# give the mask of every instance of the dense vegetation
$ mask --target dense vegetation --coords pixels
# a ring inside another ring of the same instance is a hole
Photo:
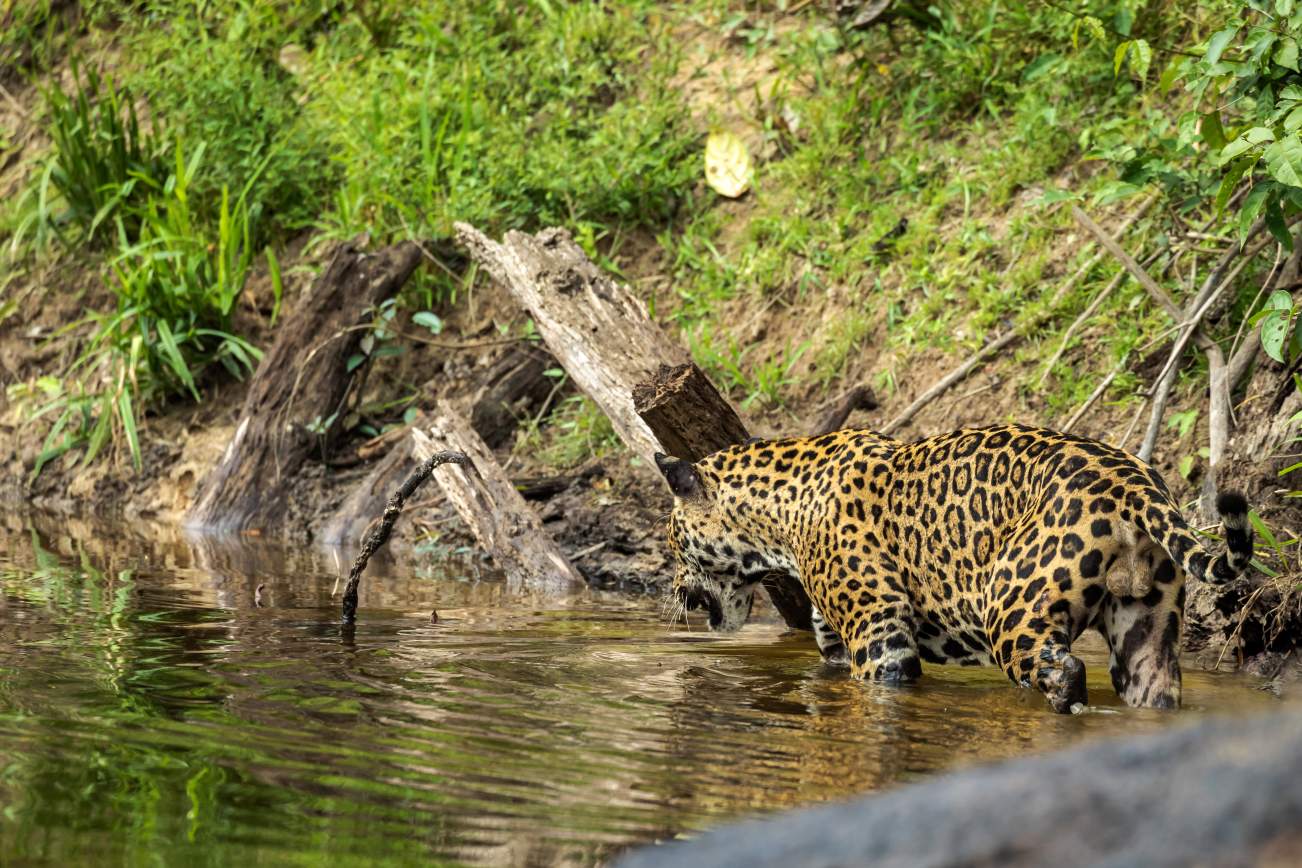
[[[444,3],[409,6],[376,2],[94,2],[73,12],[48,0],[7,9],[0,78],[35,81],[44,93],[39,120],[50,146],[28,160],[28,184],[0,215],[11,284],[42,262],[94,250],[112,305],[89,312],[77,361],[56,375],[9,389],[48,428],[43,462],[72,449],[93,460],[109,442],[139,458],[139,420],[167,400],[201,400],[212,377],[244,375],[259,354],[232,316],[252,268],[269,268],[279,297],[278,249],[305,232],[313,245],[367,231],[373,240],[445,238],[456,219],[494,231],[563,224],[609,269],[631,268],[629,253],[652,249],[660,282],[630,271],[660,319],[677,327],[699,362],[746,407],[774,413],[836,386],[870,337],[889,347],[874,375],[887,394],[922,352],[967,352],[1011,327],[1025,333],[1008,388],[1042,397],[1046,422],[1069,414],[1116,367],[1105,402],[1128,407],[1140,401],[1134,361],[1169,339],[1170,318],[1125,276],[1093,315],[1110,327],[1062,336],[1062,329],[1119,277],[1115,259],[1094,257],[1067,206],[1129,215],[1147,195],[1157,199],[1122,242],[1157,275],[1190,275],[1168,283],[1183,306],[1229,241],[1266,230],[1274,241],[1237,273],[1211,334],[1228,351],[1259,330],[1269,356],[1286,364],[1300,352],[1292,294],[1258,292],[1273,262],[1292,249],[1289,226],[1302,207],[1302,11],[1290,0],[1188,4],[1166,0],[905,4],[891,22],[857,30],[818,3]],[[757,162],[750,193],[734,204],[704,185],[700,156],[710,129],[731,129],[745,138]],[[400,299],[397,315],[437,329],[436,311],[458,303],[476,275],[427,268]],[[611,439],[596,413],[577,400],[554,417],[561,462]],[[764,313],[802,317],[817,297],[824,319],[761,341],[745,325]],[[1196,470],[1198,401],[1170,417],[1186,476]],[[1204,361],[1181,373],[1178,394],[1196,394],[1207,375]]]

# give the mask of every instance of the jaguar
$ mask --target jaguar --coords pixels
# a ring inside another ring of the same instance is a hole
[[[1243,572],[1252,555],[1253,539],[1242,494],[1226,491],[1216,500],[1227,545],[1216,555],[1194,534],[1157,471],[1130,454],[1096,440],[1031,426],[1002,425],[958,430],[910,443],[865,430],[847,429],[812,437],[747,441],[692,462],[658,453],[654,458],[674,497],[668,536],[676,566],[670,596],[681,609],[704,609],[712,630],[736,631],[749,616],[757,585],[772,574],[791,576],[803,586],[813,605],[814,636],[825,660],[849,666],[851,677],[893,683],[912,682],[922,676],[922,664],[996,665],[1021,687],[1039,689],[1055,712],[1065,713],[1088,703],[1085,666],[1070,650],[1083,631],[1096,628],[1107,644],[1112,685],[1124,703],[1139,707],[1178,708],[1181,698],[1180,646],[1187,577],[1224,584]]]

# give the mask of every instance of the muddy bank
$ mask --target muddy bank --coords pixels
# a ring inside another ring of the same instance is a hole
[[[894,792],[733,826],[707,833],[698,840],[638,851],[619,863],[620,868],[658,868],[678,865],[759,867],[800,865],[814,868],[851,865],[928,866],[1087,864],[1183,866],[1295,865],[1302,854],[1302,708],[1247,720],[1223,719],[1155,736],[1090,745],[1053,755],[954,774]]]

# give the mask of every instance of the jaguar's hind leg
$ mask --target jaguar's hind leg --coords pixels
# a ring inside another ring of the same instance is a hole
[[[1151,562],[1147,569],[1153,580],[1147,593],[1142,597],[1107,594],[1101,603],[1097,625],[1110,647],[1110,669],[1114,688],[1124,702],[1134,707],[1179,708],[1181,701],[1181,673],[1178,657],[1181,636],[1184,591],[1173,563],[1163,552],[1149,552]]]
[[[829,665],[836,666],[849,666],[850,662],[847,649],[839,634],[827,622],[817,608],[812,607],[811,622],[817,644],[824,662]]]

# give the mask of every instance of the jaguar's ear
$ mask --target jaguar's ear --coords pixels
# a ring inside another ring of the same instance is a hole
[[[673,494],[678,497],[689,497],[697,493],[700,489],[700,479],[694,467],[690,462],[682,460],[657,452],[654,457],[658,468],[664,476]]]

